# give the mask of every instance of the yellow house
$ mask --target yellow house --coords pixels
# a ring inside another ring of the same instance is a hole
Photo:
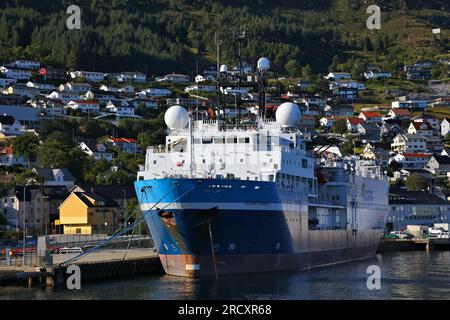
[[[59,206],[60,218],[60,224],[63,225],[65,235],[81,235],[104,234],[109,234],[115,231],[119,225],[119,207],[116,202],[93,193],[85,192],[72,192],[66,200]]]

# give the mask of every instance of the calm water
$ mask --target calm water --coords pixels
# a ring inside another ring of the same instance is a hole
[[[450,299],[450,251],[428,253],[419,252],[385,253],[373,259],[293,273],[288,273],[225,277],[217,281],[213,280],[200,280],[179,278],[168,276],[153,276],[123,279],[99,284],[85,284],[80,291],[55,290],[51,289],[0,288],[0,299],[130,299],[134,300],[145,299],[253,299],[412,299]],[[378,264],[381,269],[381,290],[369,291],[366,286],[366,270],[368,265]]]

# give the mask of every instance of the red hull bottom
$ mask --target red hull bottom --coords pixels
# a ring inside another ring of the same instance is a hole
[[[197,255],[168,255],[160,254],[159,256],[166,273],[170,275],[185,277],[213,277],[230,274],[243,274],[269,272],[289,271],[307,269],[357,260],[371,258],[376,255],[378,244],[377,245],[356,247],[350,248],[288,254],[239,255],[218,255],[213,258],[212,255],[203,256]]]

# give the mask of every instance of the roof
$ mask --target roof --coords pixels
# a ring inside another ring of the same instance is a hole
[[[123,186],[119,185],[99,185],[85,184],[81,184],[77,187],[82,190],[89,191],[96,194],[113,199],[119,200],[124,198],[129,199],[136,199],[136,193],[134,187],[131,185],[127,185]]]
[[[355,125],[356,127],[356,125],[364,123],[364,119],[360,118],[347,118],[347,120],[351,125]]]
[[[450,157],[441,155],[434,155],[433,158],[441,165],[450,165]]]
[[[83,203],[89,207],[106,207],[111,208],[111,207],[115,208],[119,207],[117,203],[113,200],[109,198],[90,192],[74,192],[74,193]],[[88,197],[93,199],[98,203],[102,201],[103,205],[94,205],[89,201]]]
[[[381,118],[381,114],[379,112],[373,111],[364,111],[360,113],[362,114],[367,118]]]
[[[392,109],[391,111],[397,116],[410,116],[412,115],[410,111],[408,109],[404,109],[398,108],[400,109]]]
[[[75,180],[71,173],[66,169],[65,168],[59,169],[43,168],[42,171],[38,170],[41,174],[45,181],[55,181],[56,179],[56,175],[61,172],[63,175],[63,181],[66,182],[72,182]]]
[[[11,146],[6,146],[8,147],[0,148],[0,155],[13,155],[13,147]]]
[[[9,115],[3,114],[4,115],[0,115],[0,123],[4,125],[13,125],[15,122],[16,121],[14,117]]]
[[[405,189],[395,188],[390,188],[389,197],[389,204],[415,204],[428,205],[432,204],[443,205],[450,205],[450,202],[442,199],[434,195],[427,192],[421,191],[410,191]]]
[[[106,151],[104,152],[102,152],[98,150],[98,145],[100,144],[96,143],[86,142],[83,141],[82,143],[83,143],[88,147],[90,151],[98,153],[113,153],[113,151],[106,147]]]
[[[427,122],[412,122],[411,124],[413,125],[416,130],[433,130],[431,125]]]

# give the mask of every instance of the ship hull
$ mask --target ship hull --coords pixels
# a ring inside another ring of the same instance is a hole
[[[243,181],[226,181],[226,187],[217,188],[219,182],[211,180],[163,180],[136,181],[136,190],[146,222],[166,273],[170,275],[189,277],[211,277],[229,274],[236,274],[298,270],[368,258],[375,256],[382,230],[368,226],[355,232],[351,230],[308,230],[307,224],[308,214],[308,206],[283,204],[274,184]]]

